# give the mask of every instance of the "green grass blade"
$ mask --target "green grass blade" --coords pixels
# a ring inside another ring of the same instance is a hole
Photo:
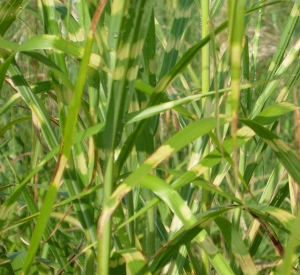
[[[47,49],[52,50],[56,50],[61,52],[66,53],[78,59],[82,59],[84,54],[84,48],[71,41],[68,41],[56,35],[50,35],[44,34],[42,35],[38,35],[31,38],[23,44],[21,45],[8,41],[0,37],[0,48],[12,50],[18,52],[24,52],[22,51],[29,52],[35,50]],[[93,68],[97,68],[100,66],[101,60],[100,56],[94,53],[91,54],[90,64]]]

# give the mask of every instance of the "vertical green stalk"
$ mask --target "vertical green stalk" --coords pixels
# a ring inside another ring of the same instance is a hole
[[[210,87],[210,43],[207,43],[201,50],[202,68],[201,75],[202,83],[201,88],[202,86],[202,93],[208,92]],[[209,0],[201,0],[201,17],[202,25],[201,32],[202,39],[209,35],[209,27],[210,29],[209,22]],[[210,207],[209,205],[210,201],[210,192],[202,188],[202,213],[208,211]],[[210,274],[210,265],[208,256],[203,250],[202,257],[202,274]],[[205,155],[209,153],[209,143],[206,143],[204,153]],[[204,106],[205,102],[205,97],[202,100],[202,109],[204,112],[204,117],[206,117]],[[204,178],[209,181],[209,173],[208,171],[204,174]],[[209,226],[206,230],[209,235]]]
[[[149,83],[152,87],[156,87],[156,68],[155,64],[156,50],[156,33],[154,15],[154,11],[152,10],[147,34],[145,42],[145,46],[143,50],[143,54],[145,67],[145,74],[147,78]],[[156,207],[152,207],[147,211],[146,236],[146,255],[148,259],[155,254],[156,235],[155,224],[155,217]],[[140,149],[142,153],[142,163],[148,156],[154,152],[155,148],[155,138],[149,126],[145,128],[136,145],[137,150],[139,151],[139,143],[141,148]],[[142,108],[147,105],[147,100],[146,96],[140,97],[140,105]],[[153,193],[148,189],[146,195],[147,202],[150,202],[154,197]]]
[[[98,258],[102,259],[98,264],[98,275],[109,275],[109,262],[111,247],[111,220],[112,219],[108,218],[104,225],[102,230],[103,232],[100,236],[101,230],[98,231]],[[112,150],[108,156],[108,160],[106,162],[106,167],[104,180],[103,201],[103,205],[105,206],[109,200],[113,189],[114,180],[114,150]]]
[[[236,189],[234,193],[239,194],[238,178],[239,170],[239,160],[237,144],[238,116],[239,105],[240,97],[240,86],[242,54],[242,42],[244,30],[244,13],[246,4],[245,0],[229,0],[228,4],[229,24],[229,34],[230,52],[231,74],[231,85],[232,89],[231,96],[231,113],[232,119],[231,128],[231,132],[233,140],[233,149],[234,171],[234,184]],[[234,227],[238,228],[240,219],[241,211],[237,210],[232,214],[234,215],[232,221]],[[231,261],[233,266],[235,265],[235,259],[232,257]]]
[[[209,91],[210,85],[210,43],[207,43],[201,50],[202,68],[201,74],[202,82],[202,93],[205,93]],[[209,21],[209,0],[201,0],[201,22],[202,20],[201,28],[202,34],[201,32],[202,39],[208,35],[209,35],[209,28],[210,30]],[[205,98],[205,96],[202,100],[202,107],[204,106]]]
[[[231,96],[231,105],[232,123],[232,127],[231,131],[233,139],[234,145],[234,180],[237,189],[238,177],[238,162],[237,139],[237,132],[238,114],[240,95],[240,85],[241,69],[242,47],[242,41],[244,30],[244,22],[245,0],[230,0],[228,3],[229,25],[230,52],[231,74],[231,85],[232,89]]]
[[[122,17],[122,21],[119,21],[118,32],[111,33],[114,39],[118,39],[117,43],[116,60],[111,62],[112,82],[108,87],[108,103],[105,130],[102,137],[104,146],[105,164],[103,208],[107,207],[114,187],[114,179],[121,172],[115,164],[115,150],[121,141],[125,122],[124,119],[128,111],[133,91],[134,83],[138,73],[140,59],[149,24],[149,20],[152,12],[153,1],[147,1],[129,0],[124,3],[124,11],[120,13],[121,1],[114,0],[112,14],[113,13]],[[109,273],[109,263],[111,247],[110,245],[111,239],[111,218],[108,218],[102,225],[100,217],[98,229],[98,274],[104,275]]]

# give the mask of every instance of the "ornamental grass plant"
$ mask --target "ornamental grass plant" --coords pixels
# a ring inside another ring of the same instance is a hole
[[[242,0],[144,0],[0,0],[0,246],[0,274],[225,274],[297,274],[299,270],[300,213],[298,208],[300,176],[300,113],[299,109],[300,73],[300,1]]]

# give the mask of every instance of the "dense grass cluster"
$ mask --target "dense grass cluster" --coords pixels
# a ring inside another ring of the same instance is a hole
[[[299,103],[300,47],[300,1],[238,0],[167,0],[163,1],[145,0],[38,0],[0,0],[0,201],[0,274],[9,274],[286,274],[297,273],[299,269],[300,216],[298,211],[300,175],[300,107]]]

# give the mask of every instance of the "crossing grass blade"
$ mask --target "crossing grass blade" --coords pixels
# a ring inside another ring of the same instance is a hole
[[[193,140],[204,134],[209,132],[215,125],[216,121],[213,119],[203,119],[205,120],[198,121],[188,126],[172,138],[152,155],[133,173],[122,183],[110,197],[103,210],[99,220],[99,227],[100,237],[102,237],[108,220],[118,205],[121,199],[139,182],[143,184],[147,174],[163,160]],[[190,223],[196,221],[190,217],[191,214],[189,209],[185,207],[183,202],[174,204],[173,200],[176,196],[177,193],[175,192],[166,185],[158,184],[158,179],[150,184],[145,185],[145,187],[149,188],[168,204],[168,205],[176,214],[186,226],[193,225]],[[214,264],[215,268],[222,270],[222,269],[233,274],[223,258],[220,254],[208,252],[208,248],[204,246],[203,249],[207,252],[209,257]],[[197,240],[201,242],[200,240],[207,239],[205,232]],[[220,123],[223,124],[228,121],[225,119],[220,119]],[[186,209],[183,214],[183,208]]]
[[[119,203],[121,198],[133,188],[141,178],[145,176],[164,159],[168,156],[177,151],[190,142],[200,136],[207,133],[212,130],[216,122],[214,118],[210,118],[199,121],[197,121],[183,129],[172,138],[155,152],[152,156],[147,159],[145,163],[138,168],[134,173],[129,176],[123,184],[119,186],[112,196],[110,198],[104,210],[100,219],[100,227],[102,231],[101,224],[104,225],[107,219],[112,213]],[[222,119],[223,123],[226,123],[226,119]]]
[[[205,157],[197,164],[188,171],[186,173],[182,173],[172,184],[175,189],[179,189],[190,182],[194,181],[196,178],[201,176],[206,170],[211,168],[221,162],[223,156],[219,149],[214,149],[210,154]],[[295,107],[297,110],[299,107],[292,104],[281,103],[281,104],[271,106],[263,111],[256,119],[260,122],[260,125],[271,124],[277,119],[277,115],[281,116],[288,113],[293,111]],[[238,140],[237,146],[239,148],[253,137],[256,133],[250,128],[244,127],[239,129],[237,134]],[[228,138],[230,139],[225,140],[222,145],[224,150],[230,155],[232,154],[233,150],[233,143],[232,138]],[[146,207],[142,209],[129,219],[129,221],[134,219],[141,215],[146,209],[151,207],[160,201],[157,199],[153,199]],[[201,184],[202,188],[204,186]],[[209,187],[204,187],[207,189]]]

